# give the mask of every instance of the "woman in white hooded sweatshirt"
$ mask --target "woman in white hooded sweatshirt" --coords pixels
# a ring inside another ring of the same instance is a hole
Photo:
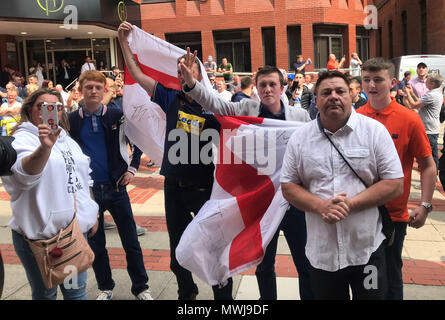
[[[48,239],[56,235],[60,229],[67,227],[74,217],[74,202],[76,198],[77,211],[76,216],[80,229],[86,235],[93,236],[97,229],[98,205],[91,199],[89,187],[92,183],[89,174],[89,159],[74,140],[70,138],[67,132],[69,128],[69,122],[63,105],[59,106],[58,114],[60,127],[57,132],[51,133],[48,126],[42,123],[42,116],[41,107],[43,102],[52,103],[62,102],[62,98],[57,91],[50,89],[40,89],[32,94],[23,102],[21,112],[21,120],[13,132],[15,139],[12,144],[17,153],[17,160],[11,169],[14,175],[2,178],[4,186],[11,198],[12,218],[8,224],[12,231],[12,237],[15,250],[25,269],[31,288],[33,300],[56,299],[57,295],[57,286],[48,290],[44,284],[35,258],[24,236],[32,240],[41,239]],[[86,272],[84,272],[73,279],[69,286],[59,285],[65,300],[86,300]]]

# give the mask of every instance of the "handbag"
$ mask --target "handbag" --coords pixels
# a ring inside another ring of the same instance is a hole
[[[65,268],[68,266],[74,267],[78,275],[79,274],[86,271],[93,263],[95,256],[79,226],[76,217],[77,208],[76,203],[76,197],[74,194],[74,215],[72,220],[66,228],[60,230],[56,236],[46,240],[31,240],[25,237],[34,255],[43,279],[46,288],[52,288],[64,282],[65,278],[73,271]]]
[[[382,231],[385,236],[384,245],[388,247],[392,245],[394,241],[395,233],[395,227],[393,222],[391,219],[390,214],[385,204],[380,206],[378,206],[378,210],[382,220]],[[324,130],[323,131],[326,137],[340,155],[345,162],[352,171],[362,183],[367,189],[369,187],[365,182],[357,173],[343,155],[338,148],[332,141]]]

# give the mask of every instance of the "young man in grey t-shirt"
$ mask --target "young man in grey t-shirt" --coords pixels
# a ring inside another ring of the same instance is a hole
[[[443,79],[438,73],[428,74],[427,78],[426,85],[429,90],[422,98],[418,98],[411,87],[405,86],[404,89],[407,95],[408,108],[409,107],[413,109],[418,109],[418,112],[424,124],[426,131],[432,150],[432,155],[438,168],[438,147],[437,142],[440,131],[440,112],[443,101],[443,96],[440,89]]]

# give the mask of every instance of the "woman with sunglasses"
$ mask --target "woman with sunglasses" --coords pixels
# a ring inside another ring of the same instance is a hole
[[[74,200],[77,207],[76,216],[80,229],[85,235],[92,236],[97,229],[98,205],[91,199],[89,188],[91,180],[89,174],[89,158],[84,155],[80,147],[67,133],[69,129],[69,122],[62,103],[62,97],[57,91],[50,89],[40,89],[28,97],[22,104],[21,119],[12,134],[15,138],[12,145],[17,152],[17,160],[11,169],[14,175],[2,178],[4,186],[11,198],[12,218],[8,224],[12,231],[12,237],[15,250],[25,269],[30,286],[33,300],[57,299],[57,287],[47,289],[44,284],[35,258],[26,240],[48,239],[56,235],[72,221],[74,213]],[[59,285],[65,300],[86,300],[86,271],[72,278],[68,285]],[[59,124],[59,130],[51,132],[49,126],[42,121],[42,106],[45,102],[57,105]]]

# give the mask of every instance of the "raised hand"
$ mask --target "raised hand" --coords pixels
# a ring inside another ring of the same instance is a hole
[[[126,22],[121,23],[118,29],[118,35],[119,41],[127,40],[129,33],[133,30],[133,26],[128,22],[124,21]]]
[[[192,69],[194,64],[196,60],[197,51],[195,50],[193,55],[191,55],[189,46],[188,48],[187,46],[187,53],[186,58],[181,61],[180,64],[180,69],[181,75],[188,87],[190,87],[190,88],[194,87],[195,81],[194,76],[193,78],[193,73]]]
[[[55,132],[50,132],[50,127],[46,124],[40,124],[39,126],[38,124],[39,135],[39,139],[41,143],[42,147],[43,147],[47,149],[52,149],[53,146],[56,142],[59,136],[62,129],[60,128]]]

